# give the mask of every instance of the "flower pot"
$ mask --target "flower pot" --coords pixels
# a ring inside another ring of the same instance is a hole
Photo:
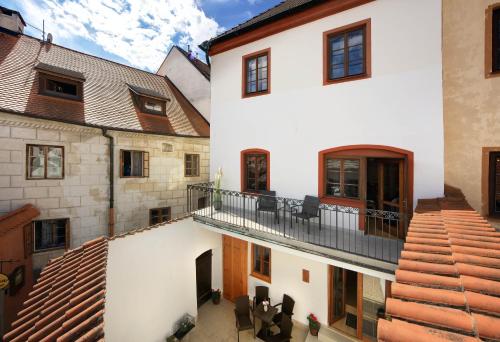
[[[212,300],[213,304],[216,305],[220,304],[220,296],[218,297],[213,297]]]
[[[309,330],[312,336],[318,336],[319,331],[320,327],[320,325],[310,325],[309,328]]]
[[[217,211],[222,209],[222,200],[215,200],[214,203],[214,209],[217,210]]]
[[[310,332],[312,336],[318,336],[319,330],[320,329],[314,328],[310,328]]]

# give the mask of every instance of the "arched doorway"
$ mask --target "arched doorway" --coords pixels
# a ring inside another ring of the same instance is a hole
[[[196,258],[196,275],[197,297],[197,306],[199,307],[211,298],[212,284],[212,250],[208,250]]]

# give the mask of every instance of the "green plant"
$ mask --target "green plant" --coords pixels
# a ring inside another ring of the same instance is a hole
[[[321,324],[320,323],[315,315],[311,313],[307,317],[308,322],[309,320],[309,325],[310,329],[314,329],[319,330]]]
[[[214,195],[214,205],[216,209],[220,208],[222,205],[221,183],[223,173],[222,172],[222,167],[221,169],[220,166],[215,175],[214,184],[214,190],[215,188]]]
[[[220,303],[221,295],[221,290],[219,289],[213,289],[212,292],[212,296],[211,294],[212,301],[214,304],[218,304]]]

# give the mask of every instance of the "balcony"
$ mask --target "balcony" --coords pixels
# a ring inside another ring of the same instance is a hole
[[[364,209],[320,203],[317,217],[312,218],[308,221],[295,217],[294,213],[301,212],[304,201],[300,200],[227,190],[216,190],[211,183],[188,185],[188,210],[192,213],[194,220],[235,233],[269,241],[347,262],[384,270],[393,270],[399,259],[406,234],[406,219],[400,213],[371,209]],[[262,200],[276,202],[276,210],[272,212],[256,210]]]

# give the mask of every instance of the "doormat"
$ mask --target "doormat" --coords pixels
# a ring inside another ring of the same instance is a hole
[[[353,314],[348,312],[347,314],[346,312],[346,326],[350,327],[354,329],[357,329],[357,316]]]

